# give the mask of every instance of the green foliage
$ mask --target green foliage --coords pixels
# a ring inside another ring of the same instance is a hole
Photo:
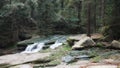
[[[120,12],[119,14],[120,10],[119,11],[120,7],[120,1],[116,0],[110,0],[112,1],[108,0],[107,1],[106,8],[107,6],[106,11],[106,16],[107,14],[106,20],[107,24],[106,25],[110,27],[106,29],[105,29],[104,33],[106,37],[107,35],[111,40],[116,39],[120,39],[120,35],[119,37],[120,31],[119,32],[120,27],[120,23],[119,25],[120,16],[119,18]]]
[[[97,31],[103,26],[109,26],[109,28],[105,28],[103,31],[104,35],[111,37],[113,39],[118,39],[120,38],[119,33],[120,35],[120,31],[117,29],[120,29],[120,23],[119,25],[120,15],[120,5],[120,1],[116,0],[105,0],[105,3],[101,4],[103,0],[3,0],[1,1],[0,2],[0,30],[1,34],[0,36],[0,40],[8,40],[6,41],[2,41],[2,43],[7,42],[11,39],[13,39],[12,41],[13,43],[16,39],[18,42],[19,38],[19,35],[29,33],[27,34],[31,34],[32,30],[37,30],[37,33],[41,35],[60,34],[71,34],[82,33],[87,31],[88,15],[89,15],[88,12],[90,8],[90,15],[91,29],[90,29],[92,33]],[[89,5],[90,2],[90,7]],[[2,45],[1,43],[0,45]],[[9,36],[6,36],[7,35]]]
[[[37,13],[38,11],[36,18],[36,19],[38,23],[39,31],[40,34],[46,34],[44,35],[51,34],[65,34],[72,33],[77,33],[77,31],[75,32],[74,29],[79,27],[81,26],[77,23],[79,20],[77,16],[78,15],[76,10],[77,10],[76,6],[74,5],[79,1],[75,0],[76,1],[70,0],[48,0],[50,1],[46,0],[42,1],[43,0],[39,1],[38,0],[38,4]],[[74,32],[71,32],[71,27],[72,25],[72,29]],[[77,29],[81,32],[81,29]]]
[[[24,32],[25,32],[26,29],[31,29],[31,27],[32,27],[36,24],[33,24],[33,23],[29,17],[30,13],[29,7],[23,3],[17,1],[20,1],[18,0],[15,2],[14,1],[14,0],[12,2],[8,2],[5,4],[4,5],[0,10],[0,34],[1,32],[0,37],[0,43],[1,47],[4,47],[10,45],[10,46],[13,45],[18,41],[19,41],[19,35]]]

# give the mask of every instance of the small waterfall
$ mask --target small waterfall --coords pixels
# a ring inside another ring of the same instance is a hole
[[[37,49],[33,49],[33,53],[36,52],[40,52],[38,51],[42,50],[45,45],[44,44],[46,43],[39,43],[36,48]]]
[[[52,45],[49,47],[52,49],[54,49],[62,45],[63,43],[54,42],[56,43]]]
[[[66,37],[62,37],[57,40],[56,41],[53,45],[50,46],[51,49],[54,49],[60,46],[65,42],[66,42]]]
[[[47,43],[51,41],[55,41],[55,43],[49,46],[51,47],[48,48],[53,49],[54,49],[60,46],[65,42],[66,42],[66,36],[52,36],[48,37],[48,38],[41,41],[38,41],[34,43],[27,46],[25,50],[26,51],[20,52],[23,53],[34,53],[38,52],[43,49],[43,48],[45,45],[45,43]]]
[[[36,48],[37,47],[35,46],[39,44],[37,43],[32,44],[28,45],[26,49],[24,50],[27,51],[33,51],[31,50]]]
[[[43,49],[44,45],[45,47],[44,43],[37,43],[39,42],[32,44],[27,46],[27,48],[25,49],[26,50],[20,53],[33,53],[38,52]]]

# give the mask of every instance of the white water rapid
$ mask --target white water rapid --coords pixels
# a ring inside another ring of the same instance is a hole
[[[44,43],[40,43],[39,42],[32,44],[27,46],[27,48],[25,49],[26,50],[20,53],[34,53],[39,51],[42,50],[42,49],[44,45]]]
[[[52,49],[54,49],[60,46],[65,42],[66,42],[66,37],[61,37],[63,38],[60,38],[57,40],[56,41],[54,44],[49,47]]]
[[[51,39],[47,39],[40,41],[34,43],[27,46],[25,50],[22,52],[20,53],[34,53],[38,52],[42,50],[44,46],[47,46],[44,44],[52,40],[55,40],[55,43],[50,45],[49,47],[50,49],[54,49],[60,46],[66,41],[66,37],[64,36],[59,36],[61,37],[57,36],[52,36]]]

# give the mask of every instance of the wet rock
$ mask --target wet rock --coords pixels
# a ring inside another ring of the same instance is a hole
[[[89,37],[83,37],[82,39],[77,42],[75,42],[75,43],[72,47],[72,49],[76,49],[86,47],[95,45],[95,42]]]
[[[73,61],[82,60],[87,60],[91,58],[91,55],[90,57],[89,52],[79,51],[70,51],[72,52],[68,53],[68,55],[62,58],[62,61],[66,63],[75,62]]]
[[[113,40],[111,44],[111,46],[115,48],[119,48],[120,50],[120,42],[115,40]]]
[[[82,59],[86,60],[90,58],[90,56],[88,55],[82,55],[74,57],[77,59]]]
[[[80,59],[87,60],[91,58],[92,56],[93,58],[92,54],[91,56],[89,51],[82,50],[84,51],[71,51],[69,54],[69,55],[74,57],[76,59]]]
[[[69,55],[68,56],[62,57],[62,61],[66,63],[69,63],[75,60],[75,58]]]
[[[71,51],[70,50],[69,55],[74,56],[84,55],[88,55],[90,52],[85,50],[81,51],[73,50],[75,51]]]

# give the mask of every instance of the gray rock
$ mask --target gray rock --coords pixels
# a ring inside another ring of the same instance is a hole
[[[69,63],[75,60],[75,58],[69,55],[68,56],[62,57],[62,61],[66,63]]]
[[[2,56],[0,56],[0,65],[4,65],[2,66],[4,67],[0,66],[0,68],[1,68],[8,68],[8,66],[12,66],[26,63],[30,62],[34,62],[45,58],[46,57],[47,57],[51,54],[49,53],[40,53],[26,54],[21,54],[17,53],[19,54],[13,54]]]
[[[79,51],[76,50],[72,51],[68,53],[69,55],[74,57],[76,59],[80,59],[87,60],[93,57],[94,56],[92,56],[90,51],[85,50]]]
[[[71,36],[67,39],[76,40],[80,40],[85,37],[87,37],[87,35],[86,34],[82,34],[80,35]]]
[[[75,57],[77,58],[89,58],[91,56],[85,55],[81,55],[79,56]]]
[[[77,59],[81,59],[86,60],[90,59],[90,56],[88,55],[82,55],[74,57]]]
[[[69,54],[69,55],[74,56],[85,55],[89,55],[90,52],[85,50],[81,51],[72,50],[74,51],[70,51]]]
[[[87,37],[83,37],[82,39],[75,43],[72,47],[72,49],[82,48],[85,47],[90,46],[94,46],[95,44],[95,42],[91,39],[93,38]]]
[[[115,40],[113,40],[111,44],[112,47],[116,48],[120,48],[120,42]]]

